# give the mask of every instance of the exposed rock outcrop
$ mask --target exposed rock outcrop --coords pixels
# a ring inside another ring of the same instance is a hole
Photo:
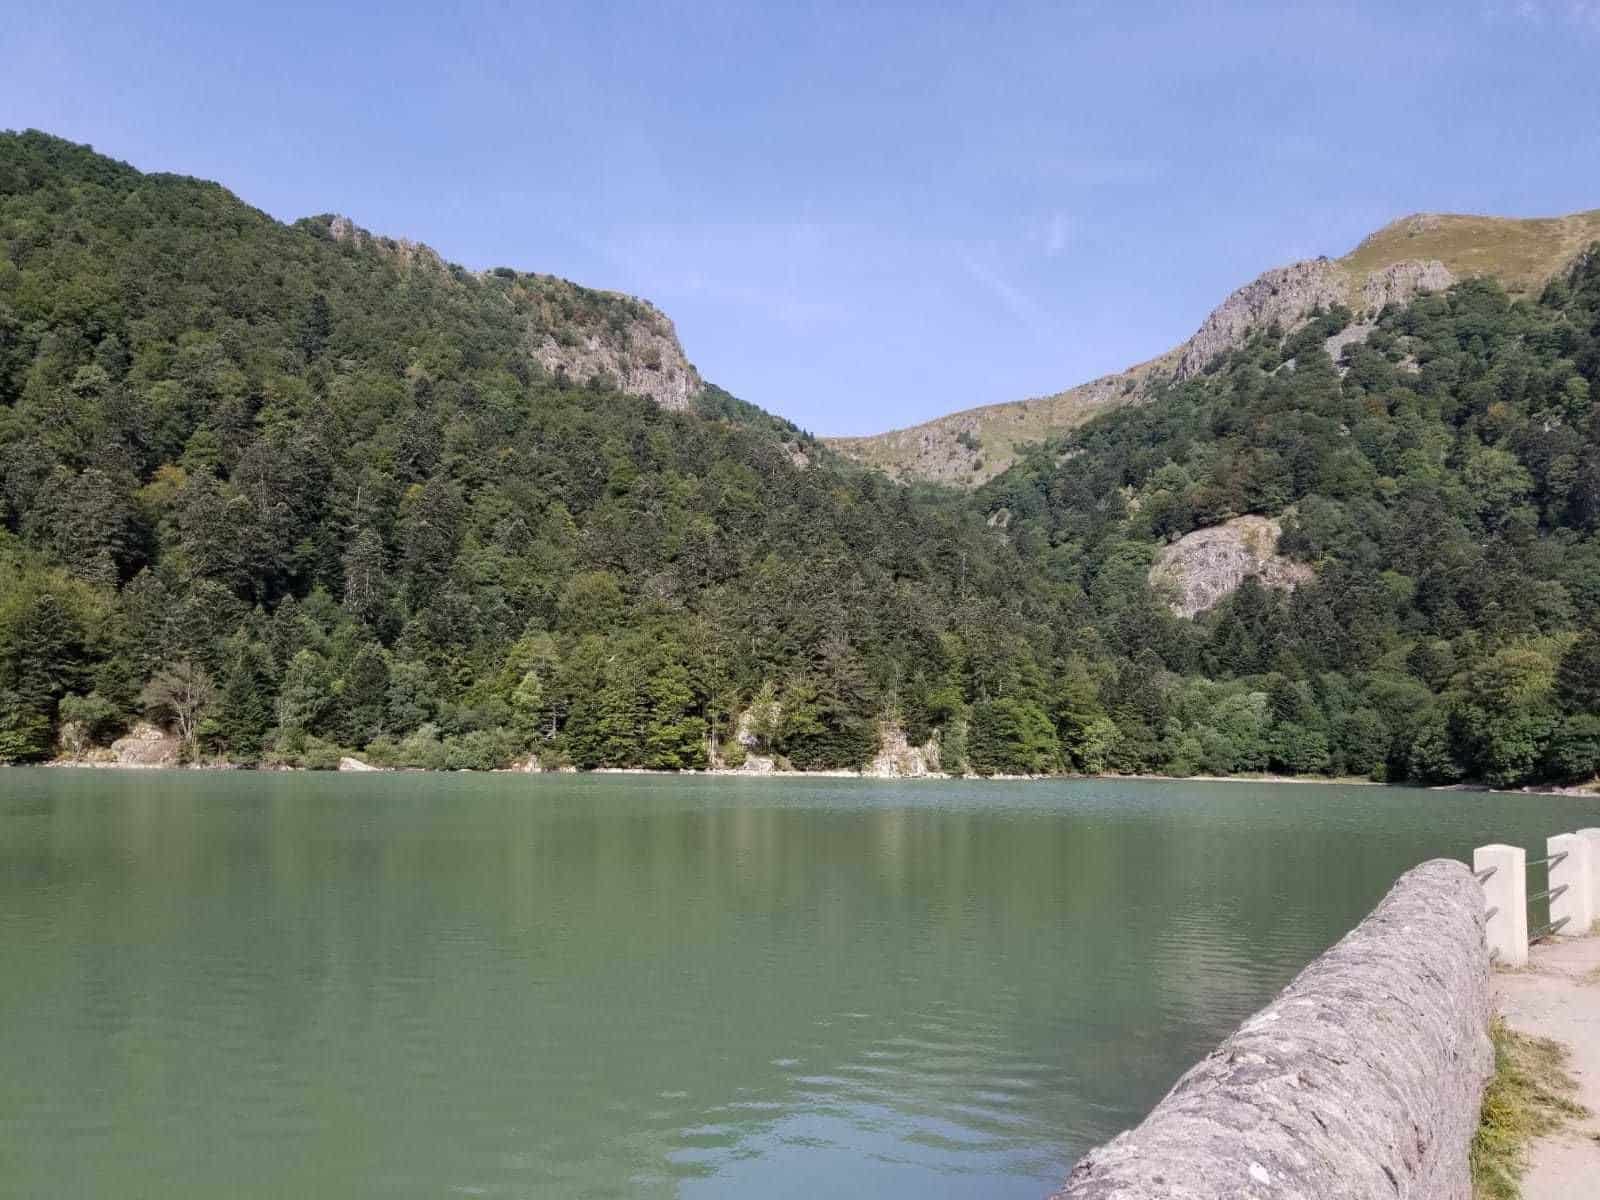
[[[778,771],[776,756],[771,751],[770,742],[781,719],[782,708],[769,689],[736,717],[733,739],[742,757],[734,759],[738,765],[732,769],[743,774],[766,775]]]
[[[879,726],[879,750],[863,772],[866,776],[878,778],[923,778],[941,774],[939,741],[936,736],[920,747],[910,745],[903,729],[897,723],[886,721]]]
[[[344,756],[339,759],[337,769],[341,772],[352,772],[356,773],[381,771],[383,769],[351,756]]]
[[[687,410],[705,385],[685,356],[670,318],[645,301],[617,296],[618,301],[626,300],[630,317],[619,331],[610,325],[561,334],[547,332],[531,335],[533,357],[552,375],[563,375],[580,382],[599,376],[626,393],[643,396],[670,410]]]
[[[139,722],[133,726],[127,734],[113,742],[111,748],[111,764],[120,767],[164,768],[178,766],[181,756],[181,739],[149,722]]]
[[[557,277],[502,268],[475,274],[450,266],[428,245],[371,234],[344,216],[332,215],[307,219],[310,226],[323,229],[330,239],[388,257],[404,268],[440,271],[449,286],[493,288],[524,320],[529,351],[548,373],[582,383],[597,377],[621,391],[651,399],[665,409],[686,410],[705,388],[702,380],[685,355],[670,318],[646,301],[620,293],[588,288]]]
[[[333,215],[327,219],[327,233],[333,240],[349,244],[358,248],[368,248],[393,259],[404,267],[443,271],[447,268],[444,260],[429,246],[406,239],[375,235],[354,223],[347,216]]]
[[[1283,992],[1185,1075],[1139,1126],[1087,1154],[1075,1165],[1055,1200],[1234,1200],[1249,1197],[1307,1200],[1471,1200],[1468,1154],[1494,1058],[1489,1039],[1490,991],[1482,890],[1468,868],[1456,861],[1435,860],[1409,871],[1361,924],[1303,971]]]
[[[1246,515],[1191,533],[1160,550],[1149,572],[1151,586],[1174,593],[1170,608],[1176,614],[1189,619],[1215,606],[1235,591],[1246,578],[1255,577],[1265,586],[1289,591],[1315,577],[1311,568],[1277,554],[1282,525],[1274,518]]]
[[[1456,282],[1455,276],[1438,260],[1397,262],[1370,273],[1359,283],[1342,264],[1322,257],[1269,271],[1235,292],[1209,315],[1195,335],[1181,349],[1176,375],[1180,380],[1199,374],[1217,355],[1242,345],[1250,333],[1276,323],[1286,334],[1294,331],[1316,310],[1345,304],[1364,314],[1376,315],[1387,304],[1405,304],[1423,292],[1442,290]],[[1365,323],[1351,328],[1365,330],[1343,338],[1339,346],[1364,338],[1373,326]]]
[[[1369,274],[1361,285],[1361,304],[1375,315],[1387,304],[1405,304],[1424,292],[1443,291],[1457,282],[1457,277],[1439,260],[1408,260],[1392,264]]]
[[[1336,364],[1340,361],[1346,347],[1362,343],[1377,327],[1375,321],[1366,320],[1353,322],[1344,329],[1325,340],[1323,349]]]
[[[1241,345],[1250,330],[1263,328],[1275,322],[1287,331],[1314,309],[1346,302],[1349,278],[1332,259],[1319,258],[1268,271],[1237,290],[1207,316],[1199,329],[1182,347],[1175,375],[1181,380],[1200,374],[1217,355]]]

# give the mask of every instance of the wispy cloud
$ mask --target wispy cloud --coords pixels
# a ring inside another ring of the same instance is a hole
[[[1495,22],[1514,22],[1537,28],[1576,28],[1600,34],[1600,0],[1488,0],[1485,6],[1485,13],[1488,19]]]
[[[794,335],[847,319],[848,309],[828,286],[826,265],[839,254],[825,230],[807,221],[743,226],[636,226],[620,229],[603,238],[586,239],[594,252],[614,265],[630,287],[664,305],[686,296],[744,308],[758,309]]]
[[[1136,158],[1077,158],[1046,164],[1043,173],[1073,186],[1084,187],[1097,187],[1153,181],[1166,173],[1166,163],[1154,159]]]
[[[975,253],[968,251],[961,255],[961,264],[971,278],[988,290],[1006,312],[1020,324],[1042,337],[1052,333],[1051,323],[1043,307],[1022,289],[1000,274],[998,270],[978,257]]]
[[[1051,215],[1045,226],[1043,237],[1045,252],[1048,257],[1058,257],[1068,249],[1071,243],[1074,231],[1074,222],[1070,215],[1064,212],[1059,211]]]

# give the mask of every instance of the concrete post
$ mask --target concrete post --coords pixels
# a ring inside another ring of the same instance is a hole
[[[1564,886],[1566,890],[1558,896],[1553,895],[1549,903],[1550,921],[1554,923],[1565,919],[1566,923],[1556,932],[1563,937],[1586,936],[1592,922],[1590,845],[1589,840],[1574,833],[1568,833],[1547,838],[1547,855],[1551,858],[1563,853],[1567,856],[1548,868],[1548,886],[1552,892]]]
[[[1589,851],[1590,877],[1590,914],[1592,920],[1600,920],[1600,828],[1585,828],[1577,831],[1577,835],[1587,842]]]
[[[1528,961],[1526,854],[1521,847],[1496,844],[1475,848],[1472,869],[1479,874],[1493,867],[1494,873],[1482,883],[1487,908],[1492,914],[1486,922],[1486,940],[1497,967],[1521,967]]]

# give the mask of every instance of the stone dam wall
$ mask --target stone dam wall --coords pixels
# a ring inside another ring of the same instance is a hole
[[[1441,858],[1405,873],[1373,912],[1180,1080],[1140,1125],[1082,1157],[1055,1200],[1471,1200],[1468,1152],[1494,1057],[1488,1035],[1491,1006],[1482,888],[1465,865]]]

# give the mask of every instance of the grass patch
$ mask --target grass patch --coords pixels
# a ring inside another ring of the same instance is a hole
[[[1558,1042],[1516,1033],[1497,1016],[1491,1028],[1496,1068],[1483,1097],[1480,1124],[1469,1153],[1475,1200],[1518,1200],[1528,1147],[1534,1139],[1559,1130],[1569,1119],[1588,1115],[1571,1097],[1577,1086],[1566,1070],[1567,1049]]]

